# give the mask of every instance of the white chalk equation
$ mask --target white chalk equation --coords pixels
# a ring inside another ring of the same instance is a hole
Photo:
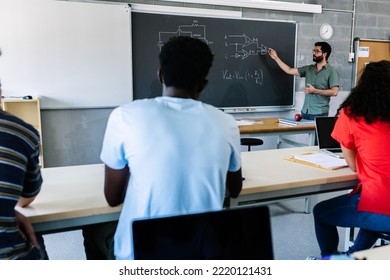
[[[221,34],[221,37],[223,45],[219,44],[223,47],[218,50],[222,56],[222,60],[231,60],[235,61],[244,60],[252,56],[264,55],[268,53],[268,47],[263,44],[260,44],[258,38],[251,38],[245,34],[237,35],[225,35]],[[173,27],[171,31],[160,30],[158,33],[157,47],[161,50],[162,46],[172,37],[177,36],[186,36],[199,39],[210,45],[215,43],[207,38],[207,26],[201,23],[197,20],[192,20],[191,24],[183,24]],[[253,70],[237,70],[239,66],[235,67],[231,67],[233,70],[227,67],[222,70],[222,81],[232,81],[253,82],[257,85],[263,85],[264,79],[263,70],[258,67]]]
[[[192,20],[194,21],[190,24],[186,25],[179,25],[176,30],[172,31],[159,31],[159,36],[157,44],[160,50],[164,43],[168,41],[170,37],[179,36],[188,36],[190,37],[199,39],[203,41],[209,45],[214,43],[210,41],[209,41],[206,36],[206,26],[204,25],[199,24],[198,20]]]
[[[247,70],[243,71],[235,70],[230,70],[226,69],[222,70],[222,79],[225,80],[230,80],[241,81],[250,82],[252,81],[258,85],[262,85],[264,81],[263,72],[261,68],[256,69],[251,71]]]
[[[245,34],[240,35],[225,35],[225,46],[227,49],[225,56],[225,59],[233,58],[237,59],[241,59],[243,60],[251,56],[264,55],[268,53],[268,47],[263,44],[260,44],[258,38],[251,38]]]

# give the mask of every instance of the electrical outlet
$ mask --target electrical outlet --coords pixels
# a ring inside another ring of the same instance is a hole
[[[353,63],[354,61],[354,53],[349,53],[348,60],[348,62]]]

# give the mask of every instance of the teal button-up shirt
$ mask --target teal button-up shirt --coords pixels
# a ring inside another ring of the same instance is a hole
[[[317,73],[316,64],[299,67],[298,70],[300,77],[305,77],[305,85],[312,84],[315,88],[320,89],[329,89],[335,86],[339,86],[339,75],[337,71],[328,63]],[[320,115],[325,113],[328,114],[329,108],[330,97],[317,94],[305,94],[305,98],[302,110],[303,113],[316,115]]]

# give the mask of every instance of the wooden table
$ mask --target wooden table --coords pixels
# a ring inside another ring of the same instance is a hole
[[[250,137],[273,136],[278,136],[277,146],[278,148],[282,141],[287,141],[282,136],[288,135],[305,134],[309,134],[309,140],[307,144],[309,146],[313,146],[315,139],[315,124],[300,124],[296,126],[285,125],[278,122],[278,118],[244,118],[240,119],[237,119],[238,121],[243,120],[243,121],[254,122],[253,124],[243,125],[239,125],[240,134],[244,137]],[[295,142],[294,141],[293,145],[297,145],[302,146]],[[292,142],[287,140],[288,143]]]
[[[122,206],[110,207],[105,200],[103,192],[104,174],[104,164],[87,165],[47,168],[42,169],[43,183],[41,192],[33,203],[29,206],[20,210],[24,214],[30,218],[36,231],[45,233],[71,230],[85,225],[109,221],[117,220]],[[245,179],[242,192],[238,199],[231,199],[231,205],[235,206],[255,201],[268,201],[332,191],[336,191],[352,187],[357,183],[356,174],[348,168],[331,171],[308,166],[283,159],[294,154],[317,150],[317,147],[302,147],[298,148],[247,152],[242,152],[242,159],[243,175]]]
[[[295,197],[303,197],[309,195],[327,192],[351,189],[358,183],[356,173],[348,168],[344,168],[336,170],[328,170],[310,166],[290,161],[285,159],[287,157],[307,152],[313,152],[318,151],[318,146],[311,146],[309,147],[304,147],[284,149],[269,150],[246,152],[242,152],[242,166],[244,181],[244,186],[240,196],[236,199],[231,199],[231,206],[236,206],[256,202],[263,202],[277,199],[281,199]]]
[[[28,207],[22,208],[18,208],[21,212],[30,218],[36,231],[46,233],[51,232],[71,230],[85,225],[117,220],[122,206],[110,207],[107,203],[104,196],[104,164],[92,164],[90,165],[84,165],[49,168],[42,168],[43,183],[41,191],[35,200]]]

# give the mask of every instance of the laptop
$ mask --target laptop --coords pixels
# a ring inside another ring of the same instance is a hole
[[[315,118],[316,128],[316,133],[320,152],[326,154],[339,158],[344,158],[341,148],[340,143],[331,136],[337,117],[325,116],[320,116]]]
[[[195,260],[199,259],[226,260],[273,260],[273,250],[269,210],[267,206],[243,207],[233,209],[186,215],[173,216],[161,218],[134,220],[132,224],[134,256],[136,260]]]

